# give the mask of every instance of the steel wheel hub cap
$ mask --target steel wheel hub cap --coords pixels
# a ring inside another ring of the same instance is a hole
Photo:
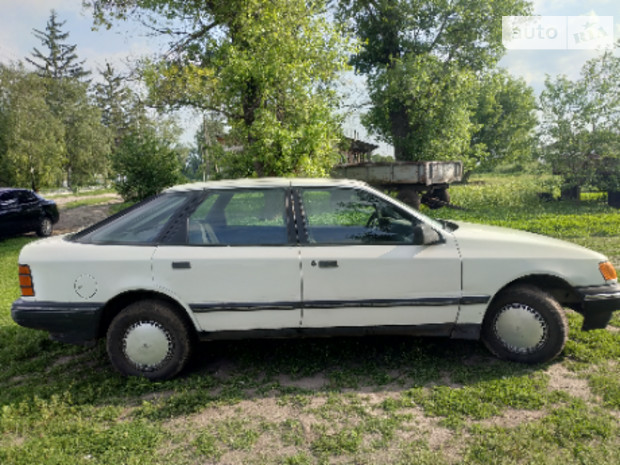
[[[42,231],[45,235],[49,235],[51,231],[52,225],[51,221],[49,220],[44,220],[42,226]]]
[[[517,303],[513,303],[502,308],[495,319],[494,330],[496,337],[508,348],[512,351],[518,353],[527,353],[535,351],[543,345],[547,339],[548,328],[546,323],[540,314],[533,308],[523,304]]]
[[[127,331],[123,340],[123,350],[128,360],[141,370],[146,371],[153,371],[162,365],[165,361],[171,357],[173,345],[170,333],[160,324],[154,321],[141,321],[132,325]]]

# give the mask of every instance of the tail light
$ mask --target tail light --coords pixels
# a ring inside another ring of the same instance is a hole
[[[19,280],[21,291],[21,295],[25,297],[31,297],[35,295],[33,282],[30,267],[27,265],[19,265]]]

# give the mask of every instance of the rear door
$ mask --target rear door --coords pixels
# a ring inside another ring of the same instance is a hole
[[[300,258],[294,229],[289,215],[290,205],[290,190],[265,188],[261,189],[225,189],[210,192],[186,220],[186,244],[158,246],[153,258],[153,271],[156,284],[172,292],[190,307],[201,330],[207,332],[217,331],[266,330],[299,328],[301,316]]]
[[[397,326],[438,334],[449,334],[457,318],[461,293],[461,267],[457,247],[450,234],[445,234],[442,243],[423,245],[421,224],[419,219],[371,191],[348,188],[301,188],[296,191],[305,228],[302,238],[301,255],[303,279],[303,328],[313,328],[378,326],[390,327]]]

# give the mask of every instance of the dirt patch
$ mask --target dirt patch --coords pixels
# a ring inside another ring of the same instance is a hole
[[[61,204],[60,199],[56,201],[59,207],[60,215],[59,220],[54,227],[54,234],[63,234],[77,231],[83,229],[104,219],[111,215],[111,209],[112,205],[120,203],[118,196],[110,197],[110,203],[95,205],[88,205],[69,209],[65,209],[61,206],[73,200],[65,200],[68,198],[61,198],[64,202]],[[84,200],[84,197],[79,198]]]
[[[564,391],[568,393],[572,396],[580,398],[584,400],[590,400],[592,396],[588,383],[586,380],[578,378],[578,376],[570,371],[563,365],[558,363],[548,368],[545,372],[550,376],[549,383],[549,390],[555,390]]]

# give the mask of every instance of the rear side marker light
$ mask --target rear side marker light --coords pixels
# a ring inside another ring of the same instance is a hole
[[[613,280],[617,279],[617,274],[615,269],[613,265],[608,261],[604,262],[599,263],[599,269],[603,277],[606,281]]]
[[[30,267],[27,265],[19,265],[19,280],[21,291],[21,295],[25,297],[31,297],[35,295],[34,290]]]

